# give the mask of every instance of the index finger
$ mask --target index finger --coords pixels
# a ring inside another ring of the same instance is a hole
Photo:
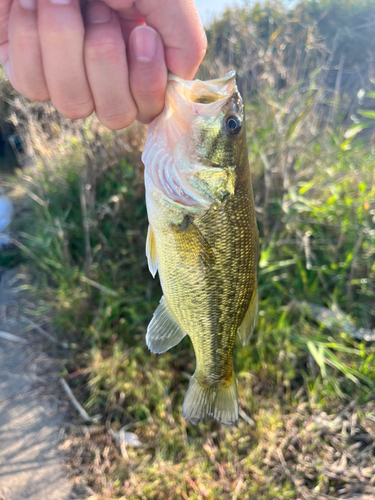
[[[155,29],[161,36],[164,44],[166,63],[169,70],[175,75],[185,79],[192,79],[206,52],[207,44],[205,32],[196,6],[193,0],[135,0],[104,0],[108,5],[119,12],[121,17],[125,23],[129,20],[129,13],[134,19],[134,6],[137,12],[142,15],[147,25]]]

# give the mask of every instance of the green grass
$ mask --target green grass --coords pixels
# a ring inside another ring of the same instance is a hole
[[[149,353],[144,341],[146,328],[161,295],[160,284],[149,275],[144,252],[147,223],[139,153],[131,153],[127,158],[107,165],[97,174],[95,199],[90,214],[90,262],[87,253],[81,195],[81,178],[85,176],[85,153],[78,143],[47,171],[40,165],[32,177],[20,173],[12,184],[25,194],[23,216],[16,221],[19,242],[27,249],[24,264],[33,277],[25,286],[34,295],[37,306],[33,314],[46,316],[71,348],[61,354],[66,360],[63,373],[90,415],[102,414],[100,430],[89,439],[82,437],[79,425],[71,429],[70,448],[74,469],[82,472],[99,498],[161,499],[242,498],[298,498],[301,492],[320,492],[335,495],[346,480],[328,481],[322,472],[334,459],[325,442],[305,430],[307,422],[355,400],[365,415],[374,387],[374,349],[371,344],[352,339],[339,329],[327,330],[294,304],[304,301],[324,306],[337,302],[359,327],[373,328],[375,324],[374,261],[375,237],[374,210],[374,162],[371,149],[360,143],[344,151],[339,140],[333,138],[325,143],[315,142],[302,158],[298,167],[303,173],[282,202],[276,192],[270,198],[268,218],[273,225],[279,221],[272,237],[264,236],[264,214],[260,216],[261,254],[259,272],[260,309],[256,332],[247,347],[235,346],[235,359],[240,407],[247,421],[241,418],[237,427],[228,430],[211,421],[192,428],[181,416],[182,401],[195,364],[193,349],[188,338],[168,353],[159,356]],[[140,437],[145,446],[136,450],[128,446],[125,457],[107,433],[107,425],[115,430],[125,426]],[[262,166],[258,156],[251,154],[255,194],[262,182]],[[301,449],[288,452],[283,443],[290,440],[290,425],[298,435]],[[299,467],[297,458],[307,450],[312,455],[312,464]],[[303,238],[308,231],[310,235],[310,270]],[[255,137],[249,125],[250,147]],[[316,159],[314,170],[308,167],[312,157]],[[75,456],[82,447],[86,451],[79,459]]]

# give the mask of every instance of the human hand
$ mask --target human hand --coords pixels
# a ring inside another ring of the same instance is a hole
[[[141,123],[148,123],[163,110],[168,70],[184,79],[192,79],[204,55],[207,42],[194,0],[108,0],[87,2],[81,12],[79,0],[0,0],[0,62],[3,66],[13,87],[30,100],[42,102],[51,100],[58,111],[68,118],[75,119],[87,117],[95,110],[100,121],[109,128],[118,129],[128,126],[137,118]]]

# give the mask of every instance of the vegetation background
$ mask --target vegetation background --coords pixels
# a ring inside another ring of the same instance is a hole
[[[210,421],[193,428],[181,416],[182,401],[194,366],[194,354],[189,338],[163,356],[147,352],[144,333],[161,296],[159,282],[148,273],[144,250],[147,227],[141,155],[146,130],[139,125],[117,133],[106,130],[94,117],[74,122],[63,119],[49,104],[30,103],[15,93],[2,76],[0,84],[0,128],[4,137],[16,134],[22,142],[14,148],[20,168],[3,178],[3,186],[16,204],[11,243],[0,252],[0,269],[16,266],[28,298],[21,313],[59,338],[59,343],[49,346],[68,385],[93,419],[89,425],[73,415],[62,445],[82,499],[275,499],[354,498],[356,494],[375,494],[375,349],[375,3],[371,0],[304,0],[289,10],[278,1],[229,9],[207,28],[209,51],[198,76],[202,78],[218,77],[235,67],[246,106],[249,154],[261,241],[259,272],[260,311],[255,333],[246,348],[236,344],[235,357],[241,417],[238,426],[226,429]]]

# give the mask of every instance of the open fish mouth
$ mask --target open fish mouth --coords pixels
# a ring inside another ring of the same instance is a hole
[[[224,76],[224,77],[216,79],[205,81],[198,80],[188,81],[171,74],[168,77],[168,82],[172,87],[174,82],[179,93],[185,96],[189,101],[200,104],[209,104],[221,99],[232,96],[237,91],[236,80],[236,73],[233,69]]]
[[[227,84],[232,81],[235,80],[236,75],[236,71],[235,70],[231,70],[223,77],[215,79],[205,81],[201,81],[199,82],[204,84],[208,87],[215,86],[219,86]],[[199,80],[195,80],[189,81],[183,79],[170,73],[169,73],[168,77],[168,81],[175,81],[180,83],[189,84],[187,85],[192,86]]]

